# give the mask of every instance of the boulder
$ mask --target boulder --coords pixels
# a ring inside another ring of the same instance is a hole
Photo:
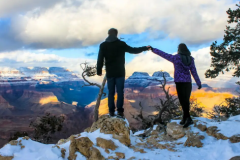
[[[92,141],[87,137],[83,137],[76,139],[76,138],[72,136],[71,139],[71,141],[69,149],[69,155],[68,159],[70,160],[74,160],[76,159],[76,155],[75,152],[79,152],[83,155],[88,158],[90,157],[91,150],[90,150],[93,145]]]
[[[240,156],[234,156],[236,157],[233,157],[229,160],[240,160]]]
[[[225,136],[221,133],[216,133],[214,136],[215,138],[225,140],[229,139],[229,138]]]
[[[178,139],[184,137],[186,133],[185,132],[189,129],[185,129],[182,127],[183,126],[178,124],[175,122],[171,122],[173,123],[169,123],[167,124],[167,128],[166,130],[168,135],[175,139]]]
[[[207,129],[206,125],[199,124],[198,123],[197,128],[202,131],[206,131]]]
[[[106,140],[102,138],[100,138],[98,136],[97,141],[97,146],[102,147],[100,148],[115,150],[117,147],[112,140]]]
[[[235,135],[229,138],[231,143],[239,143],[240,141],[240,134],[236,135]]]
[[[65,158],[66,149],[62,148],[61,149],[61,157],[64,158]]]
[[[69,139],[60,139],[57,144],[57,145],[61,145],[66,143],[67,142],[71,140]]]
[[[121,159],[125,159],[125,154],[120,152],[117,152],[115,153],[117,157]]]
[[[0,160],[11,160],[15,157],[11,156],[1,156],[0,154]]]
[[[85,129],[84,132],[89,132],[91,128],[92,127],[89,127]]]
[[[144,149],[136,148],[135,146],[134,151],[135,152],[146,153]]]
[[[105,160],[105,159],[101,154],[99,150],[93,147],[91,149],[91,154],[88,160]]]
[[[194,147],[198,147],[199,148],[203,146],[203,142],[202,144],[201,139],[205,138],[201,136],[197,136],[199,135],[194,133],[189,133],[191,134],[188,134],[187,138],[188,136],[188,138],[185,143],[184,146],[186,146],[190,147],[190,146]]]
[[[16,140],[12,140],[7,144],[14,145],[18,145],[19,142]]]
[[[100,129],[100,132],[106,134],[112,134],[114,139],[118,139],[119,141],[127,146],[128,146],[131,144],[130,137],[130,129],[128,125],[123,119],[115,118],[110,118],[109,115],[104,115],[100,117],[98,121],[93,123],[89,132],[93,132],[99,129]]]
[[[217,126],[210,126],[212,127],[208,127],[206,132],[209,136],[213,136],[213,138],[218,131],[217,128]]]
[[[119,160],[119,158],[112,156],[110,156],[109,155],[108,160]]]
[[[219,129],[218,131],[217,126],[210,126],[212,127],[208,127],[206,133],[210,136],[212,136],[218,139],[226,140],[229,139],[229,138],[225,136],[221,133],[218,133]]]

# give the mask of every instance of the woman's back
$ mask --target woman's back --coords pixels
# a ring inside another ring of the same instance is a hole
[[[174,71],[174,81],[177,82],[192,82],[191,77],[191,73],[194,78],[198,86],[202,85],[201,84],[201,82],[198,76],[194,61],[194,58],[190,56],[191,57],[191,61],[190,65],[185,65],[182,61],[181,55],[180,54],[174,55],[168,54],[162,51],[155,48],[153,48],[152,51],[156,54],[160,56],[173,63],[174,65],[175,70]]]

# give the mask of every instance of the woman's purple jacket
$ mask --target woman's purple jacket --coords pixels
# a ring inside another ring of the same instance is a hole
[[[168,54],[162,51],[155,48],[153,48],[152,51],[156,54],[160,56],[173,63],[174,65],[174,70],[175,68],[174,75],[174,82],[192,82],[191,77],[191,75],[192,73],[192,77],[193,76],[198,86],[202,85],[201,84],[201,82],[197,73],[197,71],[194,63],[194,59],[192,56],[192,61],[190,65],[188,66],[184,65],[182,62],[181,58],[179,54],[175,55]],[[190,75],[190,70],[191,72],[191,74]]]

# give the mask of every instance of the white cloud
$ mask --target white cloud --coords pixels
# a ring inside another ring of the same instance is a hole
[[[29,11],[30,10],[39,8],[43,8],[43,9],[51,6],[55,4],[55,3],[61,1],[59,0],[16,0],[14,1],[0,0],[0,17],[4,17],[4,16],[8,17],[13,14],[17,14],[23,12]]]
[[[126,74],[127,76],[131,76],[133,72],[137,71],[144,72],[148,72],[151,76],[155,71],[159,71],[161,70],[169,72],[172,77],[174,77],[174,68],[172,63],[158,56],[150,51],[146,52],[148,53],[143,53],[136,56],[131,62],[126,65]],[[203,48],[196,51],[192,51],[192,56],[194,57],[197,70],[199,76],[202,82],[202,83],[206,83],[213,87],[231,87],[235,85],[235,82],[239,80],[239,78],[233,78],[232,76],[232,72],[227,73],[223,75],[219,75],[217,78],[213,79],[209,79],[205,78],[205,74],[206,70],[210,68],[211,61],[210,48],[206,47],[207,48]],[[194,79],[193,82],[195,82]],[[177,53],[172,53],[175,54]]]
[[[118,28],[120,33],[125,34],[139,34],[147,31],[151,35],[157,32],[164,32],[171,38],[179,38],[183,41],[189,44],[199,44],[217,39],[223,36],[223,31],[225,28],[227,17],[226,10],[230,7],[234,7],[234,4],[228,0],[224,0],[220,1],[216,0],[181,0],[183,1],[175,0],[168,1],[164,0],[153,0],[149,1],[143,0],[122,0],[120,1],[104,0],[79,1],[77,4],[70,0],[66,1],[60,2],[47,9],[32,10],[13,19],[13,23],[12,28],[15,32],[17,39],[27,45],[38,48],[63,48],[87,46],[99,43],[106,37],[107,30],[112,27]]]
[[[49,54],[36,52],[32,52],[24,50],[17,50],[19,51],[8,52],[4,52],[0,54],[0,65],[1,69],[8,68],[30,67],[62,67],[67,68],[71,70],[80,72],[81,71],[80,67],[80,63],[82,63],[86,61],[90,63],[91,64],[95,64],[96,60],[84,58],[69,58],[58,56],[54,54]]]

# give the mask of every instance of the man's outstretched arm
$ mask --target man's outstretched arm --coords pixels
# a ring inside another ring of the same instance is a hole
[[[148,50],[148,47],[144,46],[145,47],[131,47],[125,43],[125,52],[128,52],[133,54],[137,54],[142,52]]]
[[[102,71],[104,60],[103,51],[102,53],[101,45],[100,47],[98,55],[97,66],[97,75],[101,76],[102,75]]]

